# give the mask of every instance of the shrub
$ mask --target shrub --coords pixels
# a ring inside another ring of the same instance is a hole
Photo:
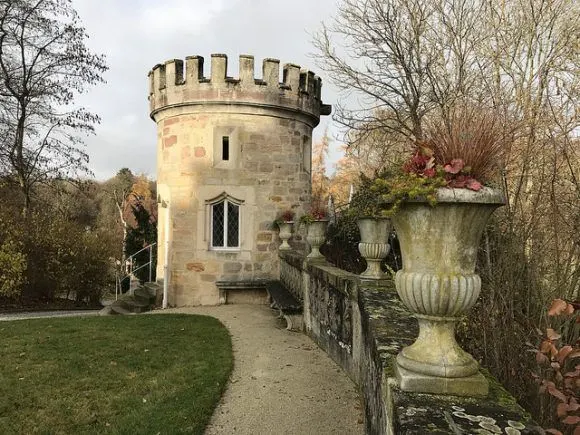
[[[6,239],[0,246],[0,296],[11,298],[17,297],[21,293],[23,284],[25,283],[25,274],[27,266],[26,254],[22,253],[20,244]]]
[[[580,319],[577,311],[580,307],[576,304],[570,304],[560,299],[554,299],[548,313],[548,317],[555,318],[550,326],[557,328],[548,327],[543,335],[541,333],[541,343],[534,351],[538,365],[537,371],[532,375],[539,385],[539,393],[549,397],[548,404],[555,411],[552,415],[552,423],[566,432],[580,433],[580,406],[578,394],[580,390],[580,346],[578,334],[578,323]],[[563,433],[559,430],[551,427],[546,432],[558,435]]]
[[[23,218],[17,213],[4,210],[0,219],[0,257],[1,293],[14,299],[19,298],[49,302],[58,297],[70,297],[74,295],[77,302],[88,302],[97,305],[105,287],[114,285],[109,262],[109,235],[105,232],[91,231],[83,225],[56,215],[34,212]]]
[[[156,220],[154,220],[148,210],[142,204],[138,204],[131,207],[136,224],[128,228],[126,243],[126,256],[128,257],[140,251],[138,254],[133,257],[133,270],[143,267],[135,272],[135,276],[142,282],[149,281],[149,267],[145,266],[151,261],[152,281],[154,281],[156,276],[157,253],[157,249],[153,248],[151,255],[148,250],[141,251],[145,247],[157,241],[157,231]],[[129,287],[130,281],[128,277],[121,283],[125,292]]]
[[[374,179],[360,173],[357,190],[352,199],[348,208],[338,213],[336,221],[329,226],[327,232],[327,241],[320,249],[325,258],[337,267],[355,274],[361,274],[366,268],[366,262],[358,250],[358,245],[361,239],[356,220],[361,217],[367,217],[380,216],[383,209],[380,204],[376,192],[370,189],[378,178],[391,176],[389,172],[383,171],[376,174]],[[401,267],[399,244],[395,237],[389,240],[391,248],[387,257],[382,264],[382,268],[385,272],[388,268],[395,271]]]

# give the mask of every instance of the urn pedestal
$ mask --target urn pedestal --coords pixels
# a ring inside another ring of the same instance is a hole
[[[380,266],[383,259],[388,255],[390,248],[388,241],[392,226],[391,222],[389,218],[359,218],[357,223],[361,237],[361,241],[358,245],[358,249],[361,255],[367,261],[367,268],[360,276],[365,279],[384,279],[386,276],[382,271]]]
[[[279,236],[282,241],[281,245],[279,246],[279,250],[288,250],[292,249],[288,242],[292,235],[292,231],[293,221],[286,221],[278,223],[279,229]]]
[[[397,272],[395,280],[397,291],[402,301],[418,319],[420,332],[416,341],[401,351],[397,357],[396,374],[401,389],[408,391],[471,396],[487,395],[488,390],[487,380],[479,373],[479,366],[472,356],[460,348],[455,339],[455,324],[460,317],[475,304],[481,290],[481,279],[475,272],[475,266],[479,242],[487,221],[494,210],[505,202],[502,193],[486,187],[477,192],[465,189],[441,188],[437,193],[437,203],[434,207],[420,200],[404,202],[392,219],[400,244],[404,268]]]
[[[308,254],[306,258],[311,259],[324,259],[324,257],[319,250],[320,246],[324,243],[325,239],[326,229],[328,224],[328,220],[317,220],[307,225],[307,234],[306,238],[311,248],[311,252]]]

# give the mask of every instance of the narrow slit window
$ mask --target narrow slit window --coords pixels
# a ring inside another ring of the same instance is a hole
[[[228,161],[229,159],[230,150],[229,145],[229,136],[223,136],[222,139],[222,160],[224,161]]]

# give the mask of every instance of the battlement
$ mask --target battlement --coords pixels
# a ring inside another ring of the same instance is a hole
[[[262,61],[262,77],[256,78],[254,72],[254,56],[239,55],[239,78],[228,77],[228,57],[224,54],[212,54],[210,75],[206,78],[204,70],[204,58],[200,56],[189,56],[184,60],[174,59],[155,66],[149,73],[149,97],[151,116],[168,107],[202,104],[218,104],[259,106],[297,111],[309,116],[318,124],[320,115],[330,115],[331,107],[322,103],[321,96],[322,80],[312,72],[290,63],[283,65],[282,83],[280,80],[280,60],[268,58]]]

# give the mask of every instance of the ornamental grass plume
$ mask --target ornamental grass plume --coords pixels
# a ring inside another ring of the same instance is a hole
[[[417,198],[424,198],[433,206],[436,202],[436,192],[441,187],[460,188],[478,191],[485,185],[491,184],[497,176],[509,145],[504,138],[504,129],[497,116],[475,107],[463,105],[456,107],[445,120],[441,118],[428,122],[424,128],[426,140],[415,142],[415,149],[403,166],[400,174],[395,174],[388,177],[377,177],[371,188],[387,207],[383,207],[383,215],[389,216],[395,214],[402,202]]]
[[[502,163],[507,150],[503,127],[499,121],[498,117],[483,109],[461,105],[452,111],[448,119],[444,122],[429,122],[425,128],[427,140],[423,145],[432,151],[435,163],[443,166],[449,180],[448,187],[468,187],[464,181],[468,178],[483,184],[487,184],[494,180]]]

